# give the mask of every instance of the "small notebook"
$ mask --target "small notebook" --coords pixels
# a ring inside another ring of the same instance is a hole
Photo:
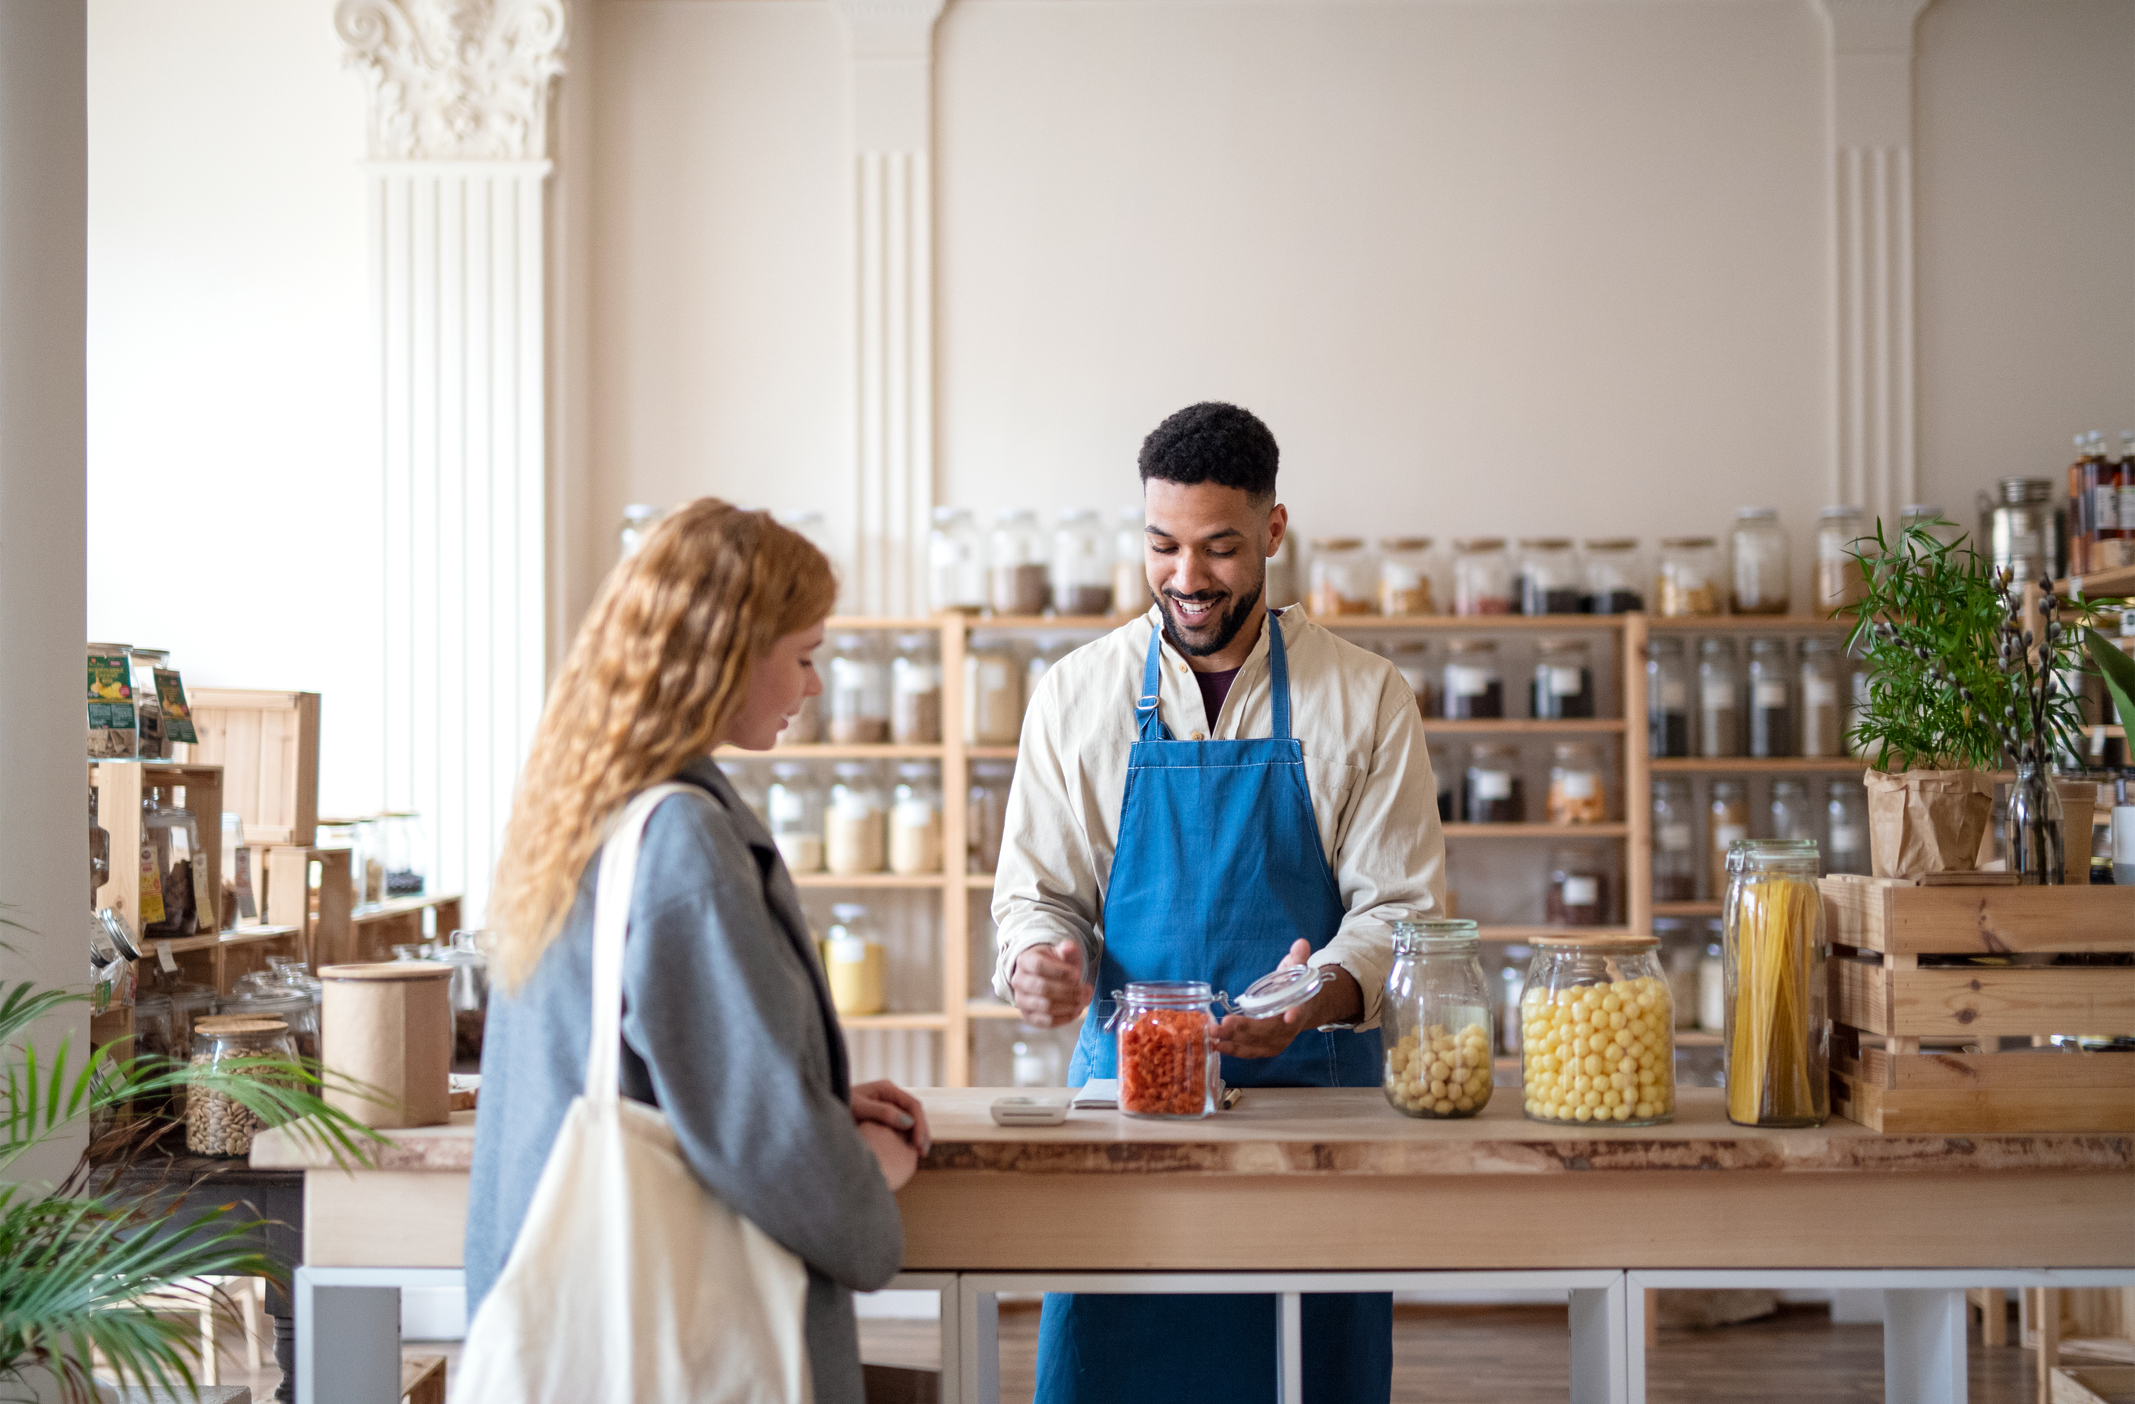
[[[1118,1102],[1118,1082],[1116,1078],[1100,1079],[1093,1078],[1075,1092],[1071,1105],[1076,1109],[1116,1109]]]

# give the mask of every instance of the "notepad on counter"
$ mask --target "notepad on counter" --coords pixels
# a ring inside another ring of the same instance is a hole
[[[1118,1080],[1114,1078],[1099,1079],[1093,1078],[1075,1092],[1071,1105],[1075,1109],[1116,1109],[1118,1105]]]

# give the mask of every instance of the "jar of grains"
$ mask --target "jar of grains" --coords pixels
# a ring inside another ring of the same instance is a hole
[[[1608,809],[1604,786],[1601,747],[1595,742],[1569,741],[1556,744],[1549,774],[1547,797],[1547,817],[1549,822],[1559,824],[1592,824],[1606,822]]]
[[[1785,640],[1776,638],[1757,638],[1750,640],[1747,683],[1748,755],[1756,759],[1783,758],[1794,754],[1794,714],[1790,651]]]
[[[1427,537],[1394,537],[1379,540],[1378,575],[1378,605],[1380,614],[1391,616],[1424,615],[1437,613],[1432,583],[1430,549],[1433,542]]]
[[[1700,642],[1699,683],[1699,755],[1709,758],[1733,757],[1742,754],[1739,666],[1734,640],[1724,637],[1709,637]]]
[[[1510,614],[1515,611],[1518,601],[1513,578],[1511,560],[1502,538],[1468,538],[1454,541],[1454,614],[1465,616]]]
[[[1495,639],[1453,639],[1447,646],[1448,660],[1444,672],[1443,710],[1448,720],[1499,719],[1504,717],[1504,688]]]
[[[988,596],[984,535],[967,509],[939,505],[933,511],[933,526],[929,543],[930,603],[936,612],[979,613],[985,608]]]
[[[1858,604],[1865,591],[1865,579],[1859,561],[1853,551],[1869,549],[1860,544],[1863,533],[1863,512],[1856,506],[1835,505],[1823,508],[1819,525],[1817,551],[1817,602],[1819,613],[1826,614]]]
[[[1649,1125],[1672,1120],[1675,1098],[1672,990],[1657,960],[1659,942],[1651,936],[1540,936],[1522,993],[1523,1094],[1525,1114],[1536,1121]]]
[[[1690,672],[1683,640],[1672,637],[1655,637],[1649,642],[1646,654],[1649,755],[1653,757],[1688,758],[1691,754]]]
[[[823,865],[824,837],[823,792],[806,765],[793,762],[779,762],[772,765],[772,779],[765,792],[769,831],[789,873],[802,874],[821,872]]]
[[[1722,612],[1717,585],[1720,569],[1718,546],[1713,537],[1674,537],[1663,539],[1656,583],[1657,614],[1666,617],[1684,617],[1716,615]]]
[[[896,652],[890,667],[890,741],[902,745],[938,744],[942,739],[942,679],[934,635],[922,633],[898,635],[895,641]]]
[[[989,600],[992,611],[997,615],[1032,616],[1044,614],[1050,599],[1047,543],[1034,511],[1027,509],[1001,509],[990,538],[988,558]]]
[[[964,728],[967,745],[1012,745],[1018,742],[1023,708],[1022,672],[1013,649],[1003,641],[974,646],[964,659]]]
[[[832,907],[833,922],[822,941],[822,957],[834,1009],[844,1017],[880,1014],[886,1007],[886,951],[868,925],[867,909],[862,905],[841,903]]]
[[[1696,901],[1698,864],[1691,790],[1688,780],[1655,777],[1652,782],[1652,826],[1653,846],[1652,899],[1656,902],[1679,903]]]
[[[1014,768],[1013,763],[1005,761],[981,761],[973,764],[967,799],[967,872],[991,876],[996,870],[1005,832],[1005,817]]]
[[[873,639],[865,634],[844,634],[834,639],[827,686],[830,742],[840,745],[880,744],[890,740],[889,672]]]
[[[1641,611],[1645,606],[1644,593],[1649,580],[1637,540],[1632,538],[1587,539],[1583,544],[1583,585],[1582,606],[1585,613],[1609,615]]]
[[[1549,884],[1545,899],[1545,921],[1551,926],[1598,926],[1606,924],[1609,911],[1608,872],[1601,854],[1587,847],[1564,847],[1554,851],[1551,858]]]
[[[1142,510],[1137,507],[1121,512],[1114,536],[1112,587],[1112,610],[1119,615],[1137,614],[1147,609],[1151,601],[1147,582],[1145,520]]]
[[[1517,746],[1508,743],[1478,742],[1471,747],[1464,785],[1462,819],[1468,823],[1518,823],[1524,820],[1523,785],[1520,770],[1520,755]]]
[[[1060,615],[1083,616],[1104,616],[1112,610],[1113,541],[1096,509],[1083,509],[1063,514],[1055,528],[1050,580],[1053,607]]]
[[[1382,1016],[1390,1043],[1385,1050],[1383,1087],[1389,1103],[1406,1115],[1427,1119],[1474,1116],[1488,1104],[1492,1091],[1492,994],[1481,964],[1477,923],[1466,920],[1397,921],[1393,934],[1395,962],[1387,978]]]
[[[1733,534],[1733,586],[1731,600],[1733,614],[1786,615],[1790,606],[1788,541],[1775,509],[1762,507],[1741,507]]]
[[[1536,667],[1530,686],[1530,716],[1536,719],[1555,720],[1592,718],[1595,714],[1595,690],[1588,645],[1577,639],[1553,639],[1540,640]]]
[[[1837,647],[1832,639],[1808,636],[1797,644],[1799,691],[1797,753],[1807,757],[1836,757],[1843,754],[1843,734]]]
[[[1571,540],[1563,538],[1530,538],[1521,540],[1518,564],[1518,593],[1521,613],[1529,615],[1572,614],[1580,612],[1583,601],[1583,591]]]
[[[942,795],[930,762],[908,762],[900,765],[889,820],[889,866],[893,873],[909,876],[942,872],[943,848]]]
[[[1201,981],[1132,982],[1114,995],[1118,1007],[1110,1025],[1117,1038],[1118,1097],[1121,1111],[1130,1116],[1169,1119],[1198,1119],[1216,1111],[1220,1059],[1213,1045],[1212,988]]]
[[[847,761],[834,766],[834,778],[825,812],[825,858],[829,873],[844,876],[881,872],[887,865],[887,805],[871,766],[865,762]]]
[[[1307,613],[1320,618],[1373,613],[1377,592],[1370,554],[1360,538],[1341,537],[1312,539],[1308,573]]]
[[[274,1076],[274,1068],[259,1066],[256,1060],[295,1061],[296,1049],[287,1026],[279,1018],[227,1017],[202,1020],[194,1029],[194,1047],[189,1061],[191,1068],[211,1070],[223,1076],[266,1078]],[[234,1096],[195,1085],[188,1092],[186,1110],[186,1146],[192,1154],[222,1158],[237,1158],[249,1155],[254,1134],[265,1124]]]

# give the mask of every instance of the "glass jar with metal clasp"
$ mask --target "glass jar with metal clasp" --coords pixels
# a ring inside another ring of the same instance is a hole
[[[1220,1109],[1223,1099],[1219,1056],[1213,1043],[1219,1019],[1212,1006],[1255,1019],[1273,1018],[1311,1000],[1333,976],[1330,967],[1284,966],[1257,980],[1236,998],[1217,992],[1205,981],[1132,982],[1112,995],[1117,1007],[1105,1029],[1117,1036],[1119,1108],[1129,1116],[1162,1119],[1199,1119]]]
[[[1391,1042],[1385,1053],[1383,1086],[1389,1103],[1407,1116],[1422,1118],[1472,1117],[1488,1105],[1492,1090],[1492,1000],[1489,982],[1481,968],[1478,926],[1473,920],[1436,919],[1394,924],[1395,963],[1387,978],[1383,1019]]]

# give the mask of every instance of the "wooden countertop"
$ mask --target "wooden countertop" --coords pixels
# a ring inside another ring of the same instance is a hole
[[[1402,1176],[1531,1176],[1589,1172],[1742,1171],[1797,1173],[2037,1172],[2126,1173],[2135,1169],[2135,1137],[2127,1134],[1883,1135],[1844,1119],[1801,1131],[1745,1128],[1727,1122],[1719,1089],[1682,1088],[1675,1122],[1651,1128],[1558,1127],[1525,1120],[1515,1090],[1501,1089],[1482,1115],[1466,1120],[1426,1121],[1399,1116],[1374,1089],[1252,1089],[1234,1110],[1200,1121],[1162,1122],[1129,1118],[1112,1111],[1077,1111],[1059,1128],[1000,1128],[987,1109],[1006,1089],[921,1089],[935,1140],[924,1171],[1073,1175]],[[448,1125],[385,1132],[389,1145],[373,1153],[377,1170],[464,1173],[472,1166],[474,1113],[461,1112]],[[254,1139],[253,1167],[331,1169],[332,1159],[277,1130]]]

